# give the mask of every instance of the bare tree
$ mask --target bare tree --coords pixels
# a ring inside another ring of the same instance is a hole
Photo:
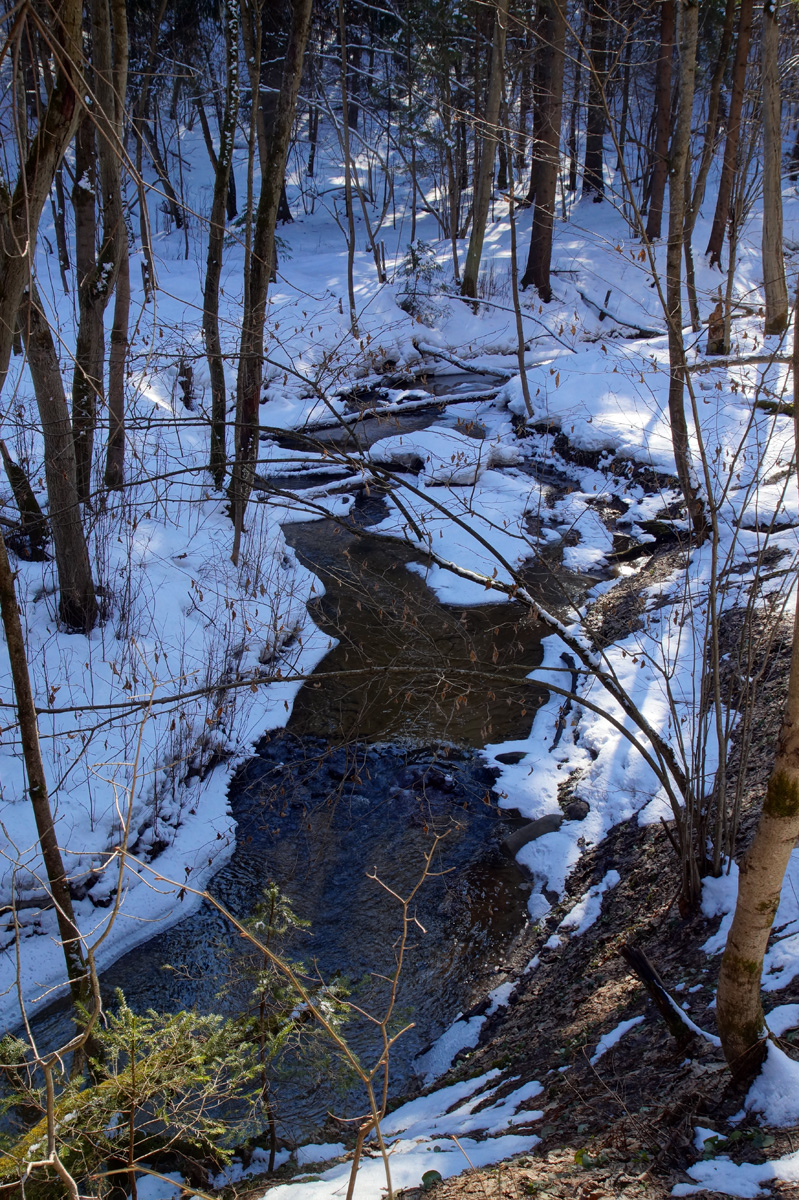
[[[0,537],[0,605],[11,669],[30,799],[34,814],[38,838],[47,876],[47,883],[55,909],[72,996],[76,1004],[85,1004],[90,997],[80,935],[75,919],[68,881],[57,839],[39,743],[37,720],[27,663],[25,646],[15,589],[4,541]]]
[[[222,485],[226,462],[225,431],[226,396],[225,378],[219,327],[219,293],[224,245],[226,199],[228,194],[239,101],[238,68],[239,9],[237,0],[225,0],[226,85],[224,113],[220,130],[220,146],[215,168],[214,190],[209,225],[203,308],[203,325],[212,391],[210,471],[218,488]]]
[[[692,111],[694,98],[698,33],[698,0],[678,0],[680,74],[678,106],[669,159],[669,224],[666,263],[666,297],[670,370],[668,403],[672,440],[678,477],[694,531],[700,537],[708,526],[697,477],[691,461],[690,444],[684,404],[685,372],[685,354],[682,327],[682,268],[684,227],[686,203],[685,184],[689,155]]]
[[[88,550],[82,525],[77,487],[74,443],[67,402],[53,337],[35,288],[32,282],[27,302],[21,313],[21,325],[40,418],[44,447],[45,474],[49,506],[49,522],[53,541],[59,585],[59,617],[68,628],[87,632],[96,624],[98,609]]]
[[[549,0],[539,8],[537,23],[546,65],[542,71],[541,88],[538,98],[542,111],[540,126],[540,145],[543,152],[537,167],[535,205],[527,266],[521,282],[523,288],[534,284],[542,301],[548,302],[551,298],[550,270],[551,262],[555,201],[560,162],[560,141],[565,58],[566,23],[560,0]]]
[[[291,131],[302,74],[302,64],[310,26],[312,0],[292,0],[292,17],[284,66],[282,83],[269,146],[267,171],[262,174],[261,190],[256,214],[242,322],[237,384],[236,427],[236,455],[230,487],[234,532],[233,560],[237,563],[244,517],[252,485],[258,436],[259,412],[263,374],[263,345],[268,287],[273,265],[274,234],[282,190]]]
[[[646,231],[647,238],[654,240],[660,238],[666,181],[668,176],[669,140],[671,122],[672,80],[672,61],[674,50],[675,26],[675,0],[662,0],[660,7],[660,45],[656,71],[655,101],[656,105],[654,159],[650,189],[649,207]]]
[[[776,761],[768,781],[763,807],[752,843],[740,863],[736,907],[721,964],[717,996],[717,1020],[725,1056],[735,1077],[745,1081],[757,1072],[765,1055],[765,1025],[761,997],[761,978],[764,956],[779,902],[784,875],[799,834],[799,608],[797,604],[787,696],[778,743]],[[795,309],[793,362],[795,435],[799,442],[799,293]]]
[[[81,82],[77,64],[80,60],[81,0],[64,0],[52,18],[52,26],[48,31],[57,65],[56,80],[38,129],[29,147],[20,146],[20,167],[13,193],[0,184],[0,392],[5,383],[23,290],[28,279],[41,214],[50,192],[56,172],[79,119]]]
[[[780,84],[778,72],[779,31],[778,16],[779,0],[764,0],[761,43],[762,58],[761,77],[763,100],[763,203],[762,262],[765,296],[765,335],[780,334],[788,327],[788,300],[782,241],[783,226],[781,180],[782,141]]]
[[[477,283],[490,202],[502,90],[502,83],[509,0],[496,0],[495,17],[488,93],[481,142],[479,170],[475,190],[474,211],[471,234],[461,289],[463,297],[477,298]]]
[[[732,83],[724,155],[713,223],[706,251],[711,265],[720,265],[725,232],[728,220],[734,179],[737,167],[741,123],[748,57],[751,39],[753,0],[741,0],[739,15],[736,45],[732,71]]]

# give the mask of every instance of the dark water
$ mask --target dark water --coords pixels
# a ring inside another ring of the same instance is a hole
[[[540,629],[518,605],[504,604],[467,608],[442,606],[406,563],[420,552],[367,531],[385,513],[376,495],[359,501],[350,523],[327,520],[287,526],[287,539],[327,589],[311,609],[315,621],[340,641],[297,696],[288,729],[268,735],[233,781],[229,800],[238,825],[236,853],[212,882],[211,892],[241,920],[251,915],[269,884],[276,883],[311,929],[284,939],[281,951],[304,962],[310,987],[343,973],[355,984],[354,1001],[374,1015],[383,1012],[402,927],[401,903],[422,877],[426,855],[432,853],[430,873],[412,907],[413,922],[398,994],[398,1016],[415,1024],[392,1051],[391,1092],[408,1090],[417,1053],[498,981],[493,971],[525,926],[529,885],[523,871],[498,846],[514,823],[514,813],[500,810],[478,748],[487,742],[525,736],[543,694],[524,678],[540,660]],[[184,921],[125,955],[102,977],[106,997],[120,986],[135,1009],[241,1011],[251,1002],[252,953],[213,907],[207,903]],[[357,1089],[340,1095],[303,1074],[277,1087],[279,1115],[293,1136],[308,1135],[332,1105],[351,1114],[363,1103]],[[531,573],[528,581],[549,607],[564,601],[564,586],[576,595],[586,582]],[[355,1018],[346,1036],[367,1064],[379,1054],[380,1039],[369,1020]],[[63,1038],[69,1022],[63,1011],[41,1019],[38,1036],[51,1043]],[[396,433],[396,419],[359,431],[359,437]],[[407,415],[409,429],[428,425],[435,417],[430,412]],[[285,485],[307,486],[307,478],[286,477]]]
[[[416,1024],[396,1045],[391,1060],[391,1093],[406,1090],[418,1053],[449,1024],[459,1010],[496,984],[493,968],[524,924],[529,886],[522,871],[498,846],[509,826],[491,794],[493,776],[469,750],[459,747],[352,743],[332,749],[326,739],[277,731],[263,740],[256,754],[237,775],[230,795],[238,827],[236,855],[214,879],[211,892],[237,916],[248,916],[268,885],[275,882],[310,928],[281,941],[280,951],[303,962],[309,988],[344,974],[354,988],[352,1000],[375,1016],[384,1014],[403,925],[401,904],[386,888],[405,898],[425,874],[425,858],[432,853],[430,876],[421,886],[409,914],[413,919],[397,1000],[397,1019]],[[200,1009],[238,1012],[247,1008],[258,959],[207,903],[195,915],[128,954],[102,976],[105,988],[121,987],[137,1008],[175,1009],[191,1003]],[[275,1088],[284,1129],[298,1136],[321,1123],[336,1093],[289,1078]],[[346,1026],[347,1039],[366,1064],[376,1062],[382,1043],[372,1022],[354,1016]],[[364,1099],[357,1085],[337,1100],[351,1116]]]

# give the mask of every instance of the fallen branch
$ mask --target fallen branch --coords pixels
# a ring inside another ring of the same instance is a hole
[[[513,378],[518,372],[499,367],[491,367],[487,366],[479,367],[436,348],[423,343],[414,341],[414,346],[419,352],[434,358],[448,362],[463,371],[480,375],[491,374],[503,379]]]
[[[620,954],[632,971],[645,987],[679,1047],[682,1051],[697,1035],[713,1045],[720,1048],[721,1043],[718,1037],[703,1030],[691,1020],[677,1004],[667,990],[657,971],[644,952],[628,943],[624,943],[620,949]]]
[[[666,330],[643,327],[631,321],[623,319],[595,300],[575,284],[576,290],[582,299],[599,313],[600,319],[608,317],[618,324],[627,328],[632,329],[642,338],[659,337],[665,334]]]
[[[787,353],[773,353],[771,354],[730,355],[712,356],[692,364],[686,364],[686,370],[691,371],[706,371],[716,367],[746,365],[769,365],[777,363],[790,365],[793,357]]]

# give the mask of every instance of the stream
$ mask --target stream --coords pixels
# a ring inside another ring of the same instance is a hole
[[[339,641],[297,696],[288,726],[265,736],[231,782],[230,802],[237,825],[237,849],[211,884],[211,892],[241,919],[250,916],[270,883],[276,883],[308,926],[281,940],[280,952],[303,962],[310,987],[343,976],[359,1009],[383,1012],[401,928],[401,906],[388,889],[404,897],[416,886],[431,850],[430,877],[418,891],[397,1000],[398,1021],[414,1025],[391,1050],[391,1095],[407,1091],[415,1076],[414,1059],[457,1018],[501,980],[503,960],[526,926],[530,882],[501,842],[523,821],[513,810],[499,808],[494,776],[478,754],[485,743],[525,737],[543,693],[525,679],[541,657],[541,628],[514,603],[464,608],[440,604],[419,575],[404,568],[419,551],[368,530],[386,514],[386,504],[375,490],[359,499],[348,522],[317,520],[285,526],[286,537],[300,559],[324,583],[325,593],[310,606],[313,620]],[[175,1010],[190,1005],[206,1011],[240,1012],[250,1004],[257,961],[207,902],[181,922],[123,956],[101,976],[105,997],[122,987],[137,1009]],[[275,1088],[280,1135],[303,1138],[323,1123],[331,1106],[350,1115],[362,1111],[363,1091],[327,1077],[319,1086],[311,1066],[289,1066]],[[380,1052],[379,1030],[367,1019],[354,1017],[345,1028],[347,1039],[366,1064],[375,1062]],[[398,432],[399,415],[357,421],[360,444]],[[54,1041],[66,1024],[65,1012],[52,1010],[36,1023],[41,1037]],[[548,605],[559,602],[545,572],[530,571],[527,582]],[[419,428],[441,420],[435,409],[405,414],[406,427]],[[281,488],[310,486],[319,481],[307,474],[278,478]],[[323,435],[338,444],[351,435],[339,427]],[[572,579],[575,595],[593,581]],[[467,379],[466,393],[480,384]]]

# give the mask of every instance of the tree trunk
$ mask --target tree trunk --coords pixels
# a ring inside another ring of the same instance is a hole
[[[129,57],[126,0],[110,0],[113,33],[102,53],[107,65],[111,88],[98,93],[105,116],[100,125],[100,170],[104,209],[104,227],[108,228],[116,270],[116,292],[109,353],[108,398],[109,425],[104,482],[108,489],[121,489],[124,481],[125,439],[125,383],[130,303],[130,277],[128,235],[124,219],[120,160],[123,148],[123,124]],[[104,0],[92,0],[93,7],[104,7]],[[100,72],[95,62],[98,77]]]
[[[481,156],[475,196],[472,229],[463,278],[461,293],[464,297],[477,298],[477,283],[490,201],[502,88],[505,43],[509,0],[495,0],[496,8],[488,95],[481,146]]]
[[[696,333],[701,329],[701,319],[696,289],[692,247],[692,238],[697,218],[704,199],[706,184],[716,140],[721,98],[721,89],[732,40],[736,0],[727,0],[723,27],[718,56],[709,88],[708,109],[702,152],[694,186],[690,189],[690,172],[686,172],[686,207],[683,236],[689,302],[691,313],[692,327]],[[714,344],[709,332],[708,345]],[[721,349],[713,351],[708,352],[722,353]]]
[[[97,303],[92,284],[95,277],[96,211],[96,154],[94,121],[87,114],[82,121],[77,135],[75,149],[75,173],[72,195],[75,221],[76,269],[78,289],[79,320],[72,381],[72,414],[78,493],[82,503],[89,499],[98,395],[102,396],[104,355],[103,305]]]
[[[763,205],[762,260],[765,296],[765,335],[779,335],[788,327],[788,300],[782,241],[783,230],[781,174],[782,141],[780,84],[778,73],[779,32],[778,17],[779,0],[765,0],[763,11],[761,80],[763,100]]]
[[[543,100],[542,93],[546,86],[547,69],[546,54],[538,40],[533,53],[533,59],[531,93],[533,114],[532,119],[531,158],[529,185],[526,196],[526,205],[533,206],[536,197],[538,182],[538,170],[541,157],[541,136],[543,113]]]
[[[736,0],[726,0],[725,19],[716,62],[708,93],[708,109],[701,157],[694,184],[689,211],[686,215],[686,228],[692,235],[698,214],[704,199],[707,178],[717,140],[722,86],[731,47],[736,5]]]
[[[656,71],[655,103],[656,107],[654,157],[646,235],[649,240],[660,239],[665,190],[668,173],[669,138],[671,122],[671,86],[675,28],[675,0],[661,0],[660,48]]]
[[[44,444],[44,455],[50,526],[59,584],[59,618],[67,628],[87,633],[96,623],[98,610],[88,551],[82,526],[77,488],[74,446],[66,396],[52,334],[34,286],[21,314],[21,323],[29,367],[36,397]]]
[[[666,266],[666,295],[668,315],[668,337],[670,372],[668,403],[673,447],[678,477],[694,532],[700,538],[706,530],[705,511],[692,461],[684,404],[684,379],[685,357],[682,329],[682,278],[683,232],[685,212],[685,177],[688,167],[692,113],[695,85],[698,26],[698,3],[694,0],[679,0],[679,50],[680,64],[679,99],[669,163],[669,223]]]
[[[734,1077],[746,1083],[759,1069],[765,1054],[765,1025],[761,999],[761,978],[764,955],[779,902],[785,872],[799,833],[799,604],[794,628],[788,692],[778,744],[776,761],[767,785],[762,813],[752,843],[739,865],[739,879],[736,907],[721,963],[717,995],[717,1020],[724,1053]],[[795,436],[799,443],[799,295],[795,310],[793,364]]]
[[[340,41],[340,81],[342,104],[342,119],[341,136],[344,164],[345,211],[347,224],[347,284],[351,334],[356,339],[359,335],[354,290],[355,229],[352,190],[352,165],[350,149],[350,133],[351,123],[349,113],[348,77],[346,51],[346,30],[344,0],[338,0],[338,14]],[[412,205],[415,205],[415,195],[412,190]]]
[[[709,256],[709,265],[720,265],[722,248],[729,214],[734,178],[736,173],[747,63],[751,38],[753,0],[741,0],[735,53],[732,71],[732,87],[722,170],[712,228],[706,251]]]
[[[4,440],[0,439],[0,456],[19,512],[22,533],[27,542],[27,549],[30,561],[45,561],[47,557],[45,550],[48,532],[47,523],[34,493],[27,475],[21,466],[12,459]]]
[[[220,148],[216,166],[213,198],[209,222],[209,234],[204,291],[203,326],[211,383],[210,471],[217,487],[222,487],[226,463],[225,428],[226,404],[226,386],[219,326],[219,292],[223,255],[225,226],[224,220],[239,103],[238,69],[238,41],[239,13],[237,0],[225,0],[225,26],[227,71],[224,113],[220,130]]]
[[[604,161],[605,105],[604,87],[606,74],[607,12],[598,0],[592,0],[590,11],[591,34],[588,54],[589,64],[589,79],[586,124],[586,142],[583,187],[583,198],[592,195],[595,202],[600,202],[604,196]]]
[[[542,154],[538,165],[536,198],[527,265],[521,283],[522,287],[535,286],[542,301],[548,304],[552,297],[550,274],[555,203],[560,161],[560,141],[565,55],[566,22],[560,0],[547,0],[539,6],[537,21],[548,67],[542,80],[544,87],[541,96],[542,111],[541,146]]]
[[[274,233],[297,97],[301,81],[303,58],[309,32],[312,0],[293,0],[291,24],[280,92],[270,145],[268,169],[262,176],[248,275],[247,300],[243,314],[237,384],[236,457],[231,480],[230,495],[236,535],[233,553],[234,563],[238,560],[238,545],[252,483],[257,446],[263,367],[263,343],[268,285],[271,271]]]
[[[624,45],[622,77],[622,108],[619,129],[618,140],[617,171],[621,169],[624,161],[624,153],[627,137],[629,114],[631,64],[631,57],[633,40],[632,31],[628,29]],[[632,21],[632,12],[630,16]]]
[[[34,814],[38,838],[48,880],[48,887],[54,903],[71,992],[76,1005],[85,1005],[89,999],[88,979],[85,968],[79,931],[75,919],[69,885],[56,835],[39,743],[36,715],[27,664],[24,640],[12,575],[4,541],[0,537],[0,604],[11,670],[30,799]]]
[[[55,46],[58,69],[56,83],[36,134],[30,145],[12,194],[0,184],[0,393],[7,376],[19,308],[24,288],[29,276],[40,216],[65,150],[74,132],[79,116],[79,108],[73,63],[81,61],[81,0],[63,0],[53,19],[51,34]]]
[[[587,13],[584,9],[583,13],[579,39],[574,55],[574,75],[568,146],[569,152],[569,166],[568,189],[573,195],[577,189],[578,162],[577,147],[577,132],[579,116],[581,82],[582,50],[585,43],[585,36],[587,24]]]
[[[60,165],[55,176],[54,184],[55,198],[53,202],[53,214],[60,271],[65,294],[69,294],[68,275],[71,267],[66,232],[65,210],[66,206],[62,172]]]
[[[143,178],[143,138],[136,128],[137,117],[146,118],[149,110],[149,98],[152,80],[156,69],[159,32],[165,16],[168,0],[160,0],[158,11],[152,24],[147,60],[139,76],[139,92],[135,106],[133,124],[136,135],[136,153],[135,158],[136,176],[140,215],[140,233],[143,256],[141,267],[143,288],[146,302],[150,299],[152,290],[156,285],[156,276],[151,239],[148,204],[148,187]]]
[[[116,4],[113,43],[109,0],[90,0],[94,99],[92,118],[83,121],[78,138],[74,194],[76,213],[76,235],[80,317],[73,375],[73,428],[76,445],[77,487],[82,503],[90,498],[94,435],[98,400],[103,401],[105,352],[104,313],[115,287],[123,259],[128,260],[127,233],[123,217],[120,162],[122,150],[122,107],[126,86],[128,53],[125,5]],[[129,285],[115,318],[114,363],[114,394],[110,398],[110,485],[121,488],[124,456],[124,360],[126,355],[129,296]],[[102,228],[99,250],[95,257],[95,154],[98,158]],[[121,60],[115,63],[115,51]]]

